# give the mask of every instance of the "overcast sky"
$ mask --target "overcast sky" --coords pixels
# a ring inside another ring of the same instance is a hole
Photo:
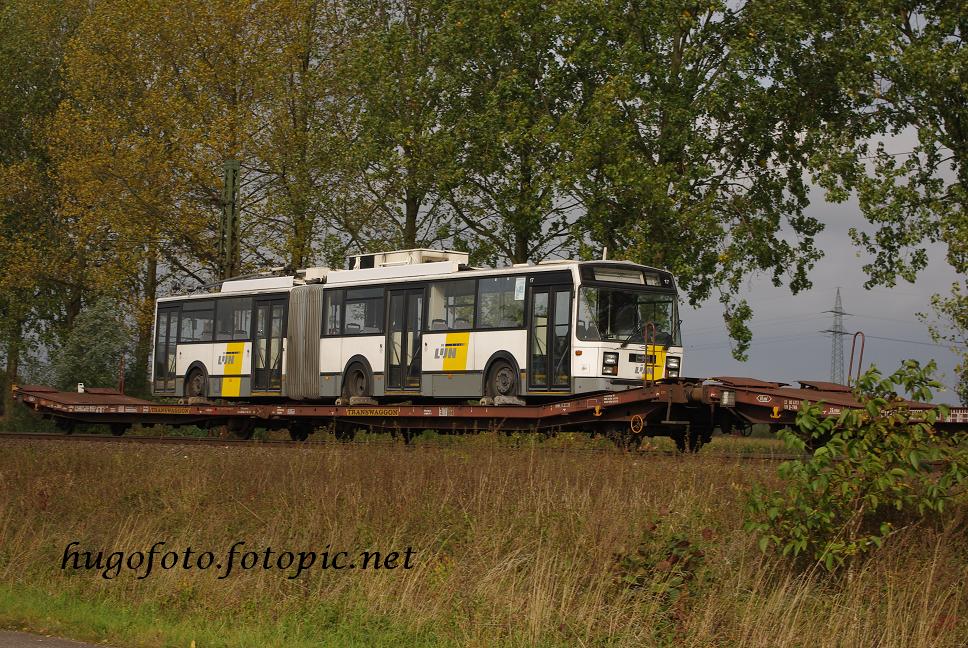
[[[863,366],[875,364],[885,373],[892,373],[904,359],[915,358],[924,363],[935,358],[939,368],[938,378],[949,390],[936,395],[935,401],[957,404],[957,397],[950,387],[957,382],[953,369],[958,360],[946,347],[933,345],[926,326],[915,315],[919,312],[931,313],[930,298],[933,293],[946,293],[959,275],[944,261],[945,247],[937,244],[928,248],[931,262],[913,285],[901,280],[895,288],[864,289],[866,255],[853,245],[848,234],[849,228],[870,229],[861,215],[856,202],[837,205],[825,203],[822,191],[814,190],[808,212],[826,224],[825,230],[817,238],[817,246],[826,253],[810,274],[813,284],[812,290],[793,296],[787,287],[774,288],[766,275],[747,281],[743,294],[755,312],[751,329],[754,335],[748,361],[742,364],[731,357],[728,337],[724,330],[721,306],[715,300],[696,310],[686,305],[681,308],[685,349],[684,375],[696,377],[725,376],[744,376],[792,383],[798,379],[830,380],[831,337],[819,331],[833,327],[833,315],[825,312],[834,309],[836,288],[840,287],[844,310],[852,315],[844,318],[847,332],[862,330],[867,336]],[[844,336],[844,365],[846,374],[850,357],[851,337]],[[908,340],[904,342],[875,339],[871,336]]]

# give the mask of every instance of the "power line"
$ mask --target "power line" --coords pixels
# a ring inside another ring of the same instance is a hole
[[[822,315],[816,315],[811,317],[793,316],[774,318],[759,320],[754,319],[750,322],[751,328],[758,328],[768,324],[772,325],[775,324],[793,321],[807,321],[824,318]],[[725,330],[725,324],[718,324],[713,326],[700,327],[695,329],[683,328],[683,332],[690,335],[710,331]]]
[[[754,336],[753,341],[755,347],[764,344],[788,341],[808,339],[810,335],[815,335],[815,331],[804,331],[795,333],[763,338]],[[684,345],[687,349],[696,350],[711,349],[731,346],[731,342],[723,343],[709,343],[694,345],[688,344]]]
[[[885,321],[897,323],[908,324],[912,324],[919,325],[923,323],[912,320],[908,320],[875,316],[867,315],[853,314],[853,316],[858,317],[864,319],[868,319]]]
[[[945,347],[947,348],[952,346],[961,348],[961,345],[953,344],[947,344],[919,341],[895,338],[870,335],[865,335],[866,338],[905,343],[941,347]]]

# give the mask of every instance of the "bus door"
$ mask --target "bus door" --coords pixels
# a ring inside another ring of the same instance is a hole
[[[572,289],[571,285],[562,285],[532,285],[530,292],[528,345],[529,351],[527,375],[529,390],[536,391],[544,390],[553,391],[570,390],[571,305]]]
[[[285,336],[287,297],[272,296],[270,297],[256,297],[254,301],[254,326],[252,360],[252,392],[281,392],[282,382],[283,342]]]
[[[419,390],[421,386],[421,338],[424,297],[424,288],[389,290],[386,335],[387,363],[387,378],[386,389],[391,390]]]
[[[179,321],[179,306],[159,306],[155,331],[154,368],[154,393],[175,392],[176,362],[176,350]]]

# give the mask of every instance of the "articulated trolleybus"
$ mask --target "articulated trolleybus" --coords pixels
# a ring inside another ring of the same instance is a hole
[[[246,399],[266,398],[350,402],[397,398],[489,399],[509,404],[582,393],[623,390],[643,385],[643,381],[678,377],[683,367],[675,279],[666,271],[622,261],[554,261],[492,269],[470,268],[467,253],[420,249],[351,256],[346,270],[310,268],[289,276],[263,276],[224,281],[218,293],[161,298],[156,305],[152,386],[156,396]]]

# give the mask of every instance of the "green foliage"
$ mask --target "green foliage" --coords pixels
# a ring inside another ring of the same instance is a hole
[[[898,278],[913,282],[929,262],[927,246],[937,242],[947,247],[947,263],[961,276],[968,272],[968,62],[964,3],[950,0],[866,0],[862,2],[824,2],[794,7],[796,13],[807,13],[827,29],[845,63],[837,79],[848,127],[826,142],[812,161],[816,181],[827,190],[827,199],[840,202],[856,194],[862,214],[873,228],[850,228],[853,241],[870,255],[867,265],[868,285],[894,286]],[[951,325],[951,335],[933,330],[934,338],[946,338],[960,357],[961,399],[968,397],[968,322],[965,317],[965,299],[956,287],[949,298],[938,295],[931,302],[939,319]],[[914,138],[914,144],[885,144],[885,139]]]
[[[112,387],[117,385],[121,357],[127,355],[131,342],[130,336],[120,317],[117,303],[108,299],[101,299],[81,312],[63,346],[52,354],[56,370],[55,380],[57,388],[66,389],[74,388],[78,382],[83,382],[85,386]]]
[[[347,5],[344,26],[349,36],[347,45],[339,50],[337,74],[341,79],[343,131],[341,152],[342,199],[353,205],[338,217],[338,224],[349,236],[351,246],[360,251],[429,246],[448,234],[447,217],[437,188],[452,170],[454,160],[449,131],[440,127],[444,112],[448,109],[453,94],[448,90],[445,9],[443,0],[364,0]]]
[[[920,319],[929,323],[929,332],[936,343],[949,345],[952,352],[960,357],[960,361],[955,368],[957,382],[955,391],[962,405],[968,406],[968,294],[959,283],[952,283],[950,296],[932,295],[931,303],[937,318],[932,322],[926,314],[919,314]]]
[[[51,420],[42,418],[40,415],[25,407],[18,403],[11,406],[10,410],[0,420],[0,430],[8,432],[29,433],[54,433],[58,432],[56,425]]]
[[[821,13],[837,15],[836,32],[855,36],[841,45],[852,63],[837,79],[849,101],[853,136],[830,142],[833,148],[820,158],[822,171],[818,178],[833,199],[843,200],[856,190],[864,216],[877,228],[874,233],[853,229],[854,240],[873,256],[867,268],[871,284],[892,285],[898,276],[910,281],[928,262],[924,245],[940,240],[948,245],[948,262],[962,273],[968,266],[968,219],[964,216],[968,200],[968,97],[968,48],[965,44],[964,3],[941,0],[916,0],[899,3],[886,0],[851,3],[847,11],[834,4],[820,3]],[[881,139],[906,132],[917,137],[913,148],[889,150]]]
[[[898,392],[907,393],[915,400],[930,401],[932,388],[941,386],[931,378],[934,362],[923,368],[916,361],[908,360],[893,374],[885,378],[873,367],[860,378],[855,393],[861,407],[845,411],[838,416],[824,417],[819,403],[804,403],[796,418],[796,430],[785,430],[780,434],[790,449],[801,452],[818,442],[822,443],[808,458],[781,463],[779,474],[786,484],[783,490],[769,491],[757,486],[750,496],[746,528],[756,533],[761,550],[775,549],[785,556],[815,561],[831,572],[843,566],[853,558],[880,547],[902,527],[927,522],[943,513],[954,499],[966,497],[959,487],[968,480],[968,446],[963,435],[945,436],[934,433],[933,424],[946,410],[942,407],[922,412],[912,411]]]
[[[803,66],[804,50],[815,45],[803,38],[808,22],[769,3],[715,1],[690,5],[662,0],[610,1],[595,3],[580,1],[561,3],[562,53],[572,77],[562,145],[568,179],[585,210],[579,228],[594,242],[638,261],[670,268],[694,305],[719,292],[737,358],[744,359],[749,345],[749,306],[736,302],[743,279],[756,272],[769,274],[777,287],[787,283],[794,293],[811,286],[806,273],[821,255],[813,240],[823,225],[804,213],[809,194],[803,169],[823,133],[837,128],[841,120],[835,105],[812,99],[833,91],[832,71],[818,62]]]
[[[44,125],[63,97],[61,78],[64,51],[74,29],[87,10],[87,3],[70,0],[11,0],[0,3],[0,268],[0,354],[6,366],[0,381],[3,387],[3,400],[9,399],[9,384],[22,378],[24,360],[46,333],[59,326],[64,311],[68,310],[74,287],[63,278],[71,274],[62,270],[72,252],[64,243],[65,227],[57,212],[57,180],[52,171],[44,137]]]
[[[467,229],[476,256],[491,261],[502,257],[518,263],[564,253],[562,247],[570,244],[570,212],[577,206],[561,176],[561,135],[559,131],[569,90],[556,46],[562,32],[555,9],[530,0],[502,1],[489,0],[470,3],[461,1],[448,3],[450,75],[455,98],[445,116],[444,126],[454,137],[455,171],[449,182],[442,187],[455,214]]]

